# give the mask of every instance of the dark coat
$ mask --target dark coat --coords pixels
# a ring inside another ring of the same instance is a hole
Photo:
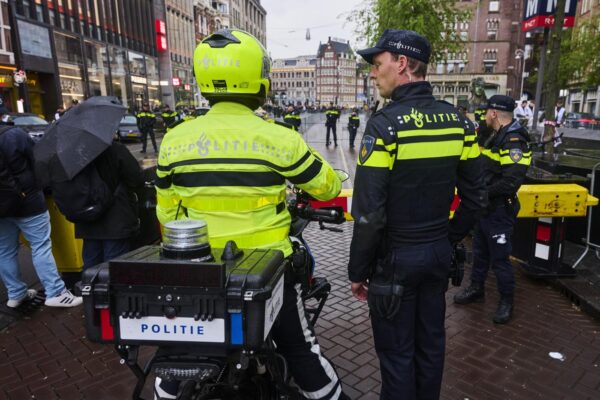
[[[111,146],[93,161],[100,176],[114,193],[114,203],[99,220],[93,222],[75,224],[75,234],[77,238],[103,240],[113,240],[130,238],[137,234],[139,229],[137,193],[141,192],[144,183],[143,176],[137,161],[125,146],[117,142],[113,142]]]
[[[34,171],[34,165],[33,150],[34,142],[26,131],[21,128],[15,127],[0,134],[0,150],[6,163],[16,181],[20,190],[26,195],[19,208],[12,217],[27,217],[40,214],[48,209],[47,208],[43,193],[36,182]]]

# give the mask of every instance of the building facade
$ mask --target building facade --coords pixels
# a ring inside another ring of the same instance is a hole
[[[272,96],[275,104],[286,105],[291,103],[295,105],[299,104],[306,105],[311,105],[315,103],[316,99],[315,75],[317,60],[315,56],[300,56],[295,58],[279,59],[274,60],[271,72]]]
[[[194,30],[196,43],[198,43],[216,30],[217,22],[217,10],[213,6],[213,2],[210,0],[195,0],[193,5],[194,9],[194,18],[195,28]]]
[[[259,0],[229,0],[230,15],[230,23],[231,27],[241,29],[253,35],[266,47],[266,11],[261,5]]]
[[[571,112],[582,112],[591,113],[599,117],[600,114],[600,86],[592,87],[586,87],[574,82],[571,88],[563,90],[561,94],[566,98],[566,109]],[[594,17],[597,17],[600,12],[600,0],[580,0],[577,7],[576,22],[577,25],[590,20]]]
[[[327,43],[320,44],[317,52],[316,77],[316,103],[319,105],[327,105],[331,102],[342,107],[352,107],[361,106],[363,102],[362,98],[359,99],[358,88],[361,86],[357,83],[358,73],[356,57],[348,42],[340,39],[333,39],[330,37]]]
[[[15,84],[13,78],[16,70],[15,57],[13,50],[12,35],[12,30],[10,20],[9,6],[7,0],[0,0],[0,78],[0,105],[5,104],[9,109],[16,110],[16,101],[19,97],[19,93],[18,88]]]
[[[231,27],[230,20],[230,0],[212,0],[212,6],[216,11],[217,15],[215,21],[215,31],[222,29]]]
[[[196,28],[194,6],[192,2],[188,0],[166,0],[167,31],[168,43],[172,72],[172,82],[175,107],[194,107],[194,94],[197,90],[195,80],[193,74],[193,55],[196,43],[196,39],[195,28]]]
[[[160,102],[160,80],[158,74],[156,36],[153,0],[53,0],[43,1],[9,0],[10,27],[13,32],[13,45],[17,67],[25,71],[28,81],[20,88],[26,111],[32,111],[51,120],[58,106],[69,106],[74,99],[81,100],[94,95],[110,95],[118,97],[127,107],[138,108],[145,101]]]
[[[468,106],[472,81],[481,78],[488,98],[494,94],[504,94],[518,99],[520,95],[523,70],[522,57],[518,55],[524,50],[524,33],[522,33],[520,24],[524,2],[520,0],[461,0],[459,7],[469,7],[472,11],[472,18],[468,22],[454,24],[457,34],[465,43],[464,49],[457,53],[447,53],[445,59],[438,63],[430,63],[429,76],[436,97],[456,105]]]

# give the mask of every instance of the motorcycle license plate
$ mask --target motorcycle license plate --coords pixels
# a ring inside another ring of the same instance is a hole
[[[195,321],[194,318],[186,317],[179,317],[171,319],[164,317],[149,316],[138,319],[132,319],[119,317],[120,338],[127,340],[152,341],[183,342],[200,342],[225,343],[225,319],[214,319],[211,321]]]

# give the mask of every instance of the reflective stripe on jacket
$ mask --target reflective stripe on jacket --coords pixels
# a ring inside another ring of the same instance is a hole
[[[223,247],[228,240],[235,240],[239,247],[261,247],[281,249],[287,257],[292,251],[288,237],[291,218],[285,202],[286,188],[286,179],[322,201],[337,196],[341,188],[341,182],[329,164],[309,148],[298,133],[289,129],[266,121],[254,115],[250,109],[238,103],[222,102],[214,105],[206,115],[176,127],[163,140],[158,161],[157,180],[157,215],[162,224],[175,219],[181,201],[178,219],[185,218],[184,211],[189,219],[201,219],[207,222],[210,242],[213,247]]]

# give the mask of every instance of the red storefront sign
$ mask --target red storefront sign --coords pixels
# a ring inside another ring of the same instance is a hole
[[[553,26],[555,19],[556,8],[557,0],[525,0],[524,14],[522,21],[522,31],[525,32],[533,29],[549,27]],[[573,27],[575,22],[575,17],[577,4],[577,0],[567,0],[565,6],[565,18],[563,26],[566,27]]]

